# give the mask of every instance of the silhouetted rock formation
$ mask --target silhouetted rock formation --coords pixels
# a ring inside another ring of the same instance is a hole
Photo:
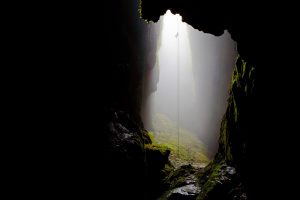
[[[104,174],[110,176],[105,176],[106,183],[109,187],[106,190],[111,192],[110,199],[126,198],[135,199],[151,199],[159,195],[162,190],[162,180],[168,175],[168,171],[165,170],[165,165],[169,165],[168,157],[171,152],[167,149],[161,149],[157,147],[150,146],[152,142],[147,132],[140,127],[130,116],[127,112],[111,109],[107,111],[105,116],[107,117],[102,134],[101,138],[106,139],[104,147],[102,146],[104,153],[104,157],[96,158],[105,161],[105,168],[103,171]],[[113,192],[116,188],[119,192]]]

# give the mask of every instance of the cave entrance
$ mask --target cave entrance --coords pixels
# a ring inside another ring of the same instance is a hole
[[[220,125],[227,105],[228,92],[233,68],[237,54],[235,48],[235,43],[227,32],[218,37],[198,31],[182,21],[181,15],[174,15],[168,10],[165,15],[161,17],[156,26],[159,26],[159,36],[157,40],[156,64],[154,68],[151,72],[152,86],[154,83],[156,90],[145,100],[142,113],[144,123],[153,138],[154,143],[165,146],[171,150],[170,160],[175,167],[187,164],[203,167],[211,160],[217,151]]]

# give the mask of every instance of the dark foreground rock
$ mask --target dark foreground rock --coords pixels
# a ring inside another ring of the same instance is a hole
[[[240,178],[235,168],[227,165],[225,162],[211,162],[206,168],[202,169],[196,169],[189,165],[183,166],[178,169],[170,174],[165,181],[165,183],[169,188],[158,200],[217,200],[221,199],[228,200],[246,200],[247,196],[240,181]]]
[[[203,173],[199,178],[200,180],[199,185],[200,183],[201,191],[196,200],[215,200],[219,199],[230,200],[246,200],[247,196],[240,180],[240,177],[235,168],[226,164],[226,163],[222,161],[221,162],[217,162],[213,161],[210,165],[206,167]]]
[[[155,199],[162,191],[162,181],[172,169],[168,159],[170,151],[157,146],[152,145],[151,140],[146,130],[139,124],[126,112],[118,110],[111,109],[107,110],[103,134],[104,132],[103,139],[105,140],[103,148],[104,148],[105,166],[103,173],[104,180],[107,186],[106,190],[110,193],[110,199],[128,198],[131,199]]]
[[[196,199],[197,196],[200,192],[200,188],[198,182],[198,178],[199,174],[204,169],[196,169],[190,165],[184,165],[179,168],[171,173],[170,174],[165,180],[165,184],[168,188],[168,190],[158,199],[161,200],[178,200],[176,199],[189,200]]]

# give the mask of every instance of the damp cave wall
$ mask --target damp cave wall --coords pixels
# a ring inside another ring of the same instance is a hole
[[[109,65],[104,73],[108,85],[105,97],[107,98],[104,105],[107,107],[111,107],[117,109],[124,110],[132,115],[140,124],[142,126],[140,115],[143,97],[152,92],[151,86],[147,86],[150,72],[154,67],[156,60],[157,41],[159,34],[159,25],[154,26],[154,23],[147,23],[140,18],[138,10],[139,10],[139,5],[138,1],[132,1],[129,3],[125,1],[115,1],[110,8],[116,9],[113,15],[108,21],[109,25],[107,32],[108,41],[107,48],[110,49],[110,60],[106,60]]]
[[[218,36],[222,34],[224,30],[228,30],[233,40],[237,41],[237,48],[239,56],[232,78],[232,82],[227,110],[223,118],[220,132],[219,149],[214,161],[224,160],[238,169],[250,199],[259,199],[275,197],[285,197],[291,195],[291,189],[287,186],[279,184],[288,180],[289,174],[278,172],[291,167],[286,162],[278,164],[282,158],[287,159],[295,151],[294,147],[288,149],[287,144],[291,142],[289,137],[294,133],[293,119],[289,113],[296,105],[294,94],[295,80],[289,72],[290,65],[294,65],[290,58],[291,51],[287,48],[291,41],[287,39],[293,19],[292,15],[284,15],[280,12],[288,11],[287,6],[275,4],[264,6],[256,1],[237,2],[231,1],[220,3],[213,2],[189,1],[165,1],[141,0],[142,18],[149,21],[156,21],[169,9],[174,13],[179,13],[184,21],[200,31]],[[286,134],[287,138],[282,135]]]

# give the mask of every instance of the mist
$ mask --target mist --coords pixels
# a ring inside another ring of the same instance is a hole
[[[187,24],[181,21],[181,16],[174,15],[169,11],[159,20],[160,28],[160,35],[157,42],[156,63],[154,68],[150,73],[150,82],[155,91],[146,95],[142,111],[142,115],[146,130],[147,129],[159,132],[154,122],[157,114],[165,116],[176,123],[178,128],[183,128],[193,133],[205,144],[207,151],[209,157],[213,157],[217,150],[218,144],[219,132],[221,121],[226,109],[227,104],[228,92],[231,80],[231,75],[237,55],[236,50],[236,44],[231,38],[229,33],[225,31],[223,35],[218,37],[198,31]],[[182,139],[178,135],[178,143]]]

